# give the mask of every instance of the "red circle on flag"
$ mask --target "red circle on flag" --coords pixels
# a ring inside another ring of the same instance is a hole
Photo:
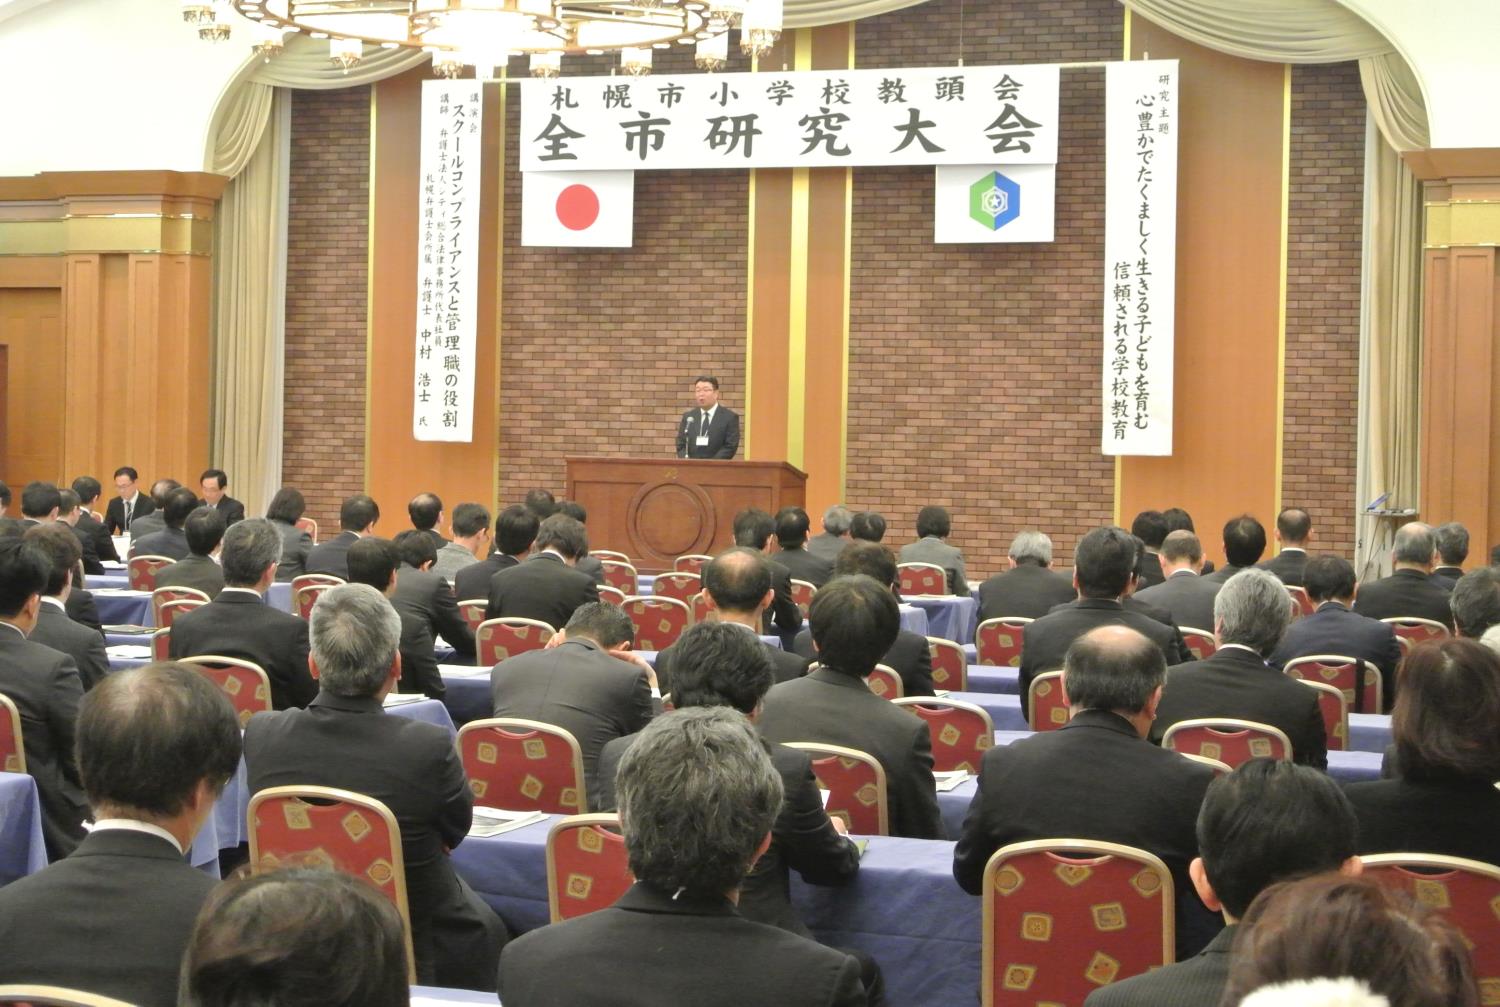
[[[591,187],[581,184],[574,184],[567,187],[558,195],[556,203],[556,213],[559,220],[565,227],[575,231],[585,230],[593,225],[599,217],[600,205],[598,196]]]

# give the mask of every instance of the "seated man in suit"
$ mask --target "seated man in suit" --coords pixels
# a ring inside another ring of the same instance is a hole
[[[965,891],[979,895],[986,863],[996,850],[1011,843],[1065,837],[1120,843],[1152,852],[1171,869],[1177,898],[1177,954],[1180,961],[1202,949],[1221,927],[1192,891],[1187,869],[1196,852],[1194,825],[1213,771],[1145,740],[1161,697],[1166,668],[1160,645],[1125,625],[1107,625],[1092,629],[1072,644],[1066,654],[1064,685],[1073,716],[1065,726],[987,751],[981,762],[976,795],[967,813],[954,852],[954,877]]]
[[[408,512],[413,529],[424,533],[432,540],[435,550],[440,550],[449,542],[441,533],[444,514],[443,502],[435,493],[420,493],[408,503]]]
[[[772,687],[764,702],[760,725],[766,739],[773,742],[819,742],[863,751],[881,763],[887,779],[890,834],[912,838],[943,838],[943,827],[936,800],[930,733],[926,723],[872,693],[864,680],[895,642],[899,631],[899,608],[889,585],[862,574],[836,578],[814,596],[810,611],[811,636],[821,667],[801,678]]]
[[[313,546],[311,532],[299,525],[306,509],[305,499],[300,491],[292,487],[280,487],[273,496],[266,510],[266,518],[273,522],[282,537],[283,546],[276,576],[277,582],[289,582],[304,574],[306,558]]]
[[[79,523],[83,514],[78,495],[72,489],[60,489],[59,494],[59,504],[56,522],[68,530],[78,541],[80,548],[80,559],[85,575],[101,575],[105,572],[98,555],[96,541],[90,534],[79,529]],[[102,526],[96,524],[102,531]]]
[[[591,577],[575,569],[578,557],[587,554],[588,544],[583,525],[567,515],[555,514],[540,522],[532,555],[524,562],[496,573],[490,580],[486,618],[517,617],[539,620],[557,629],[565,627],[579,606],[599,600],[597,586]]]
[[[852,521],[852,512],[842,504],[834,504],[825,511],[822,520],[823,532],[808,539],[806,547],[809,552],[831,562],[835,562],[839,554],[850,542],[849,534]]]
[[[739,511],[734,517],[733,530],[735,545],[761,552],[766,558],[772,581],[773,601],[763,616],[762,633],[769,634],[775,631],[781,638],[784,649],[790,649],[790,645],[804,621],[802,613],[792,597],[790,583],[792,576],[790,570],[779,561],[779,554],[770,553],[770,540],[776,529],[776,521],[766,512],[755,507]]]
[[[1464,575],[1455,586],[1450,599],[1457,633],[1460,637],[1476,639],[1500,653],[1500,651],[1500,607],[1500,571],[1493,567],[1481,567]]]
[[[1204,559],[1201,544],[1194,532],[1179,530],[1168,534],[1159,553],[1159,559],[1165,578],[1162,583],[1138,592],[1135,596],[1139,601],[1166,610],[1178,626],[1213,633],[1213,602],[1221,586],[1200,576]]]
[[[1303,571],[1308,558],[1308,547],[1316,538],[1316,532],[1312,525],[1311,517],[1306,510],[1294,507],[1283,508],[1277,518],[1275,536],[1280,548],[1277,555],[1258,564],[1259,568],[1267,570],[1288,586],[1303,586]]]
[[[1215,637],[1219,648],[1210,658],[1181,665],[1170,672],[1151,732],[1151,739],[1159,744],[1168,728],[1184,720],[1220,717],[1246,720],[1279,728],[1291,742],[1294,762],[1322,769],[1327,767],[1327,740],[1316,692],[1267,663],[1282,641],[1291,620],[1290,603],[1283,584],[1267,571],[1249,570],[1227,582],[1215,599]]]
[[[304,572],[330,575],[348,580],[347,553],[352,544],[360,538],[374,533],[374,528],[380,517],[379,507],[373,499],[361,493],[343,500],[340,510],[340,534],[314,546],[309,551],[304,562]]]
[[[35,627],[28,636],[31,642],[44,645],[71,657],[79,673],[82,688],[86,691],[98,684],[110,670],[103,636],[98,632],[72,620],[66,613],[66,600],[72,587],[73,577],[80,551],[77,540],[65,526],[54,523],[36,526],[25,532],[24,541],[40,546],[50,560],[50,569]]]
[[[1229,521],[1224,525],[1222,542],[1226,558],[1226,566],[1206,576],[1213,583],[1222,584],[1242,570],[1254,567],[1260,560],[1266,548],[1266,536],[1264,527],[1251,515],[1242,515]]]
[[[518,565],[526,556],[533,544],[539,529],[540,519],[523,505],[513,505],[504,509],[495,519],[494,542],[495,548],[487,557],[458,571],[454,580],[454,594],[457,601],[487,600],[491,578],[501,570]]]
[[[1166,520],[1162,512],[1155,510],[1146,510],[1137,515],[1131,526],[1131,533],[1144,544],[1144,554],[1138,562],[1138,589],[1146,589],[1164,582],[1165,575],[1159,553],[1163,543],[1169,532]]]
[[[1184,530],[1196,534],[1196,530],[1190,514],[1181,507],[1171,507],[1162,512],[1167,525],[1169,535],[1173,531]],[[1205,576],[1215,571],[1214,564],[1209,560],[1205,560],[1203,568],[1199,573]]]
[[[434,641],[441,637],[462,661],[473,661],[476,655],[474,631],[459,611],[450,586],[442,577],[431,570],[437,555],[431,537],[423,531],[407,530],[396,535],[394,542],[401,554],[402,566],[391,602],[398,612],[414,616],[428,623]]]
[[[11,505],[12,499],[12,492],[7,484],[0,480],[0,518],[4,518],[6,512]]]
[[[578,742],[583,758],[587,795],[598,789],[596,770],[599,754],[608,741],[640,731],[662,708],[656,675],[647,661],[629,650],[634,631],[633,623],[618,606],[603,602],[591,602],[577,608],[561,634],[561,644],[516,655],[496,664],[490,674],[493,716],[538,721],[566,729]]]
[[[902,629],[894,642],[877,663],[887,665],[902,678],[904,696],[930,696],[934,694],[930,648],[925,637]],[[855,542],[842,552],[835,566],[835,577],[864,575],[889,586],[894,595],[897,575],[895,559],[889,549],[873,542]],[[797,635],[792,649],[807,662],[817,660],[817,651],[810,630],[805,629]]]
[[[620,761],[616,784],[622,831],[635,884],[611,907],[528,933],[508,946],[501,958],[498,993],[505,1007],[588,1003],[606,988],[615,1007],[691,1004],[701,1007],[852,1007],[869,1003],[856,959],[784,929],[747,919],[735,908],[748,874],[773,841],[785,789],[772,760],[743,715],[729,708],[700,706],[657,719],[640,734]]]
[[[448,729],[386,714],[381,703],[400,678],[400,619],[388,601],[369,585],[346,583],[321,594],[312,611],[310,663],[320,688],[307,709],[256,714],[245,727],[244,746],[250,794],[282,785],[330,786],[370,796],[386,804],[400,825],[418,983],[481,990],[493,989],[498,953],[507,936],[503,923],[456,874],[446,854],[464,840],[472,820],[472,795]]]
[[[122,466],[114,471],[113,481],[118,495],[107,503],[105,526],[110,535],[130,534],[134,519],[148,515],[155,509],[155,503],[138,489],[139,473],[132,466]]]
[[[902,546],[899,553],[899,563],[925,563],[942,567],[946,573],[949,593],[961,597],[969,597],[969,589],[965,577],[965,566],[961,552],[946,541],[951,532],[951,519],[946,507],[928,505],[920,509],[916,522],[917,541]]]
[[[676,441],[676,456],[680,458],[707,459],[733,459],[739,446],[740,434],[740,422],[737,414],[719,404],[719,381],[715,376],[701,375],[694,379],[694,395],[697,406],[684,412],[678,426]]]
[[[455,509],[452,521],[453,540],[438,547],[433,571],[443,578],[450,586],[454,584],[458,573],[466,567],[478,564],[481,558],[488,555],[492,539],[490,531],[490,515],[487,508],[478,503],[461,503]]]
[[[212,602],[176,617],[170,632],[170,653],[173,660],[210,655],[236,658],[253,662],[265,671],[270,681],[272,706],[276,710],[305,706],[318,692],[308,670],[308,623],[301,618],[268,605],[263,597],[273,581],[281,549],[281,534],[270,521],[263,519],[246,519],[225,531],[222,552],[225,587]]]
[[[28,638],[38,623],[43,595],[54,568],[47,552],[39,545],[16,536],[0,537],[0,693],[11,699],[20,713],[27,772],[36,781],[42,810],[42,828],[50,859],[57,860],[69,855],[82,839],[88,811],[74,759],[74,724],[83,691],[77,667],[70,656]]]
[[[1221,1003],[1228,975],[1232,945],[1238,922],[1259,893],[1274,884],[1332,871],[1358,876],[1363,866],[1356,854],[1356,817],[1338,784],[1310,768],[1270,759],[1254,759],[1209,786],[1197,819],[1197,856],[1188,869],[1199,898],[1209,909],[1221,912],[1226,926],[1200,954],[1188,960],[1112,983],[1088,995],[1083,1007],[1197,1007]]]
[[[602,561],[593,556],[586,554],[579,557],[575,565],[576,569],[589,575],[597,586],[604,586],[606,582]],[[587,519],[587,512],[583,505],[575,501],[565,500],[557,503],[557,513],[565,514],[586,527]]]
[[[1168,664],[1179,661],[1178,634],[1173,628],[1145,614],[1126,610],[1121,601],[1130,585],[1136,563],[1136,546],[1132,535],[1117,527],[1103,527],[1088,532],[1075,547],[1073,581],[1079,600],[1025,626],[1019,675],[1019,691],[1023,713],[1029,712],[1029,684],[1040,673],[1062,669],[1069,646],[1089,631],[1103,625],[1125,625],[1157,644]]]
[[[832,577],[832,563],[809,552],[806,547],[808,537],[810,520],[805,510],[799,507],[784,507],[775,517],[775,532],[779,549],[774,555],[775,561],[788,570],[792,579],[801,580],[820,588]]]
[[[224,693],[195,671],[180,665],[160,663],[111,675],[82,700],[77,725],[78,766],[95,823],[72,856],[0,890],[0,983],[63,986],[147,1007],[175,1006],[179,965],[196,917],[217,879],[189,865],[184,857],[224,787],[237,770],[241,750],[240,723]]]
[[[132,556],[141,555],[163,556],[176,560],[183,560],[192,553],[183,526],[188,516],[200,506],[198,500],[191,490],[179,486],[168,494],[160,512],[166,526],[159,532],[132,538],[130,552]]]
[[[102,492],[102,487],[98,480],[89,476],[81,476],[74,479],[71,487],[79,501],[78,518],[74,525],[75,531],[92,541],[97,559],[102,562],[121,562],[108,529],[104,523],[96,519],[91,512]],[[90,573],[102,572],[102,566],[99,571],[85,570]]]
[[[241,502],[231,497],[225,492],[228,481],[227,474],[221,469],[211,468],[204,471],[200,477],[200,485],[203,495],[202,504],[219,512],[227,527],[245,519],[245,508]]]
[[[34,481],[27,484],[23,489],[21,497],[21,524],[26,527],[56,521],[61,504],[60,492],[56,486],[50,482]]]
[[[401,620],[400,652],[401,674],[397,689],[399,693],[418,694],[441,700],[446,692],[435,657],[435,645],[431,627],[426,619],[412,611],[393,604]],[[374,536],[367,536],[354,543],[348,552],[349,582],[369,585],[391,600],[397,589],[402,563],[401,552],[393,542]]]
[[[1314,613],[1294,622],[1269,660],[1274,667],[1281,668],[1296,658],[1318,655],[1338,655],[1373,663],[1381,672],[1385,711],[1389,711],[1394,695],[1396,675],[1402,652],[1391,626],[1351,611],[1357,588],[1353,567],[1341,557],[1326,554],[1311,557],[1304,566],[1303,586],[1316,609]],[[1363,709],[1363,690],[1357,690],[1350,712],[1376,712]]]
[[[1449,589],[1465,574],[1462,567],[1468,556],[1470,545],[1470,535],[1466,527],[1458,522],[1449,522],[1437,527],[1434,531],[1434,538],[1439,560],[1433,574],[1434,579],[1441,579]]]
[[[1040,531],[1026,530],[1018,533],[1012,540],[1008,552],[1008,567],[1006,571],[986,579],[980,586],[980,621],[999,617],[1038,618],[1047,614],[1053,607],[1073,601],[1077,595],[1071,579],[1051,569],[1053,554],[1052,540]]]
[[[860,540],[878,543],[882,541],[887,528],[887,523],[883,516],[877,512],[871,511],[865,511],[851,516],[849,535],[852,540]]]
[[[528,491],[524,500],[524,506],[536,516],[539,522],[557,512],[557,504],[554,494],[543,488],[536,488]]]
[[[1434,535],[1429,525],[1411,521],[1397,530],[1393,552],[1393,573],[1388,577],[1361,585],[1352,611],[1369,618],[1416,617],[1443,623],[1451,632],[1453,623],[1448,590],[1430,577],[1438,560]]]
[[[769,566],[763,555],[749,548],[735,547],[720,554],[702,568],[702,583],[717,621],[741,627],[758,638],[764,612],[774,597]],[[809,654],[789,652],[761,642],[773,670],[775,684],[803,676],[809,664]],[[678,647],[674,643],[657,656],[656,669],[663,693],[674,692],[673,678],[678,660]]]
[[[139,553],[136,542],[140,539],[162,531],[166,526],[163,512],[168,496],[175,490],[182,488],[180,483],[174,479],[166,478],[158,480],[152,484],[150,494],[153,507],[149,512],[141,513],[131,522],[129,533],[131,540],[131,555]]]
[[[201,507],[192,511],[186,519],[183,529],[190,552],[187,557],[157,572],[156,587],[184,587],[203,591],[212,600],[224,587],[223,571],[214,557],[219,550],[226,528],[225,519],[217,508]]]

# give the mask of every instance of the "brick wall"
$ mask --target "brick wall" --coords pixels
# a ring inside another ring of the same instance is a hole
[[[337,532],[340,501],[363,489],[364,459],[369,138],[369,87],[293,93],[288,238],[283,483],[301,490],[325,537]]]

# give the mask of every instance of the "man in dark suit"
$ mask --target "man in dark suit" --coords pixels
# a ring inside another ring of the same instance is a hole
[[[1160,645],[1123,624],[1096,627],[1075,641],[1067,652],[1064,681],[1073,716],[1066,726],[986,751],[981,763],[977,789],[954,850],[954,876],[962,889],[979,895],[985,867],[993,852],[1010,843],[1064,837],[1119,843],[1143,849],[1162,859],[1172,873],[1177,900],[1177,950],[1179,961],[1201,950],[1221,927],[1191,889],[1188,868],[1196,853],[1194,830],[1199,809],[1213,771],[1145,740],[1161,697],[1166,668]]]
[[[79,528],[79,523],[83,514],[77,494],[72,489],[60,489],[59,494],[59,507],[56,521],[74,535],[80,546],[80,559],[85,575],[102,575],[104,570],[97,551],[96,538]],[[102,526],[95,522],[95,526],[102,530]]]
[[[578,607],[599,600],[597,586],[591,577],[575,569],[577,558],[587,553],[587,539],[583,525],[566,515],[554,514],[541,522],[535,542],[535,552],[524,562],[495,574],[490,580],[486,618],[519,617],[540,620],[556,628],[565,627]]]
[[[714,376],[701,375],[694,380],[694,395],[697,405],[684,413],[679,423],[676,439],[676,456],[680,458],[709,459],[734,459],[740,439],[740,422],[737,414],[719,404],[719,380]]]
[[[455,576],[454,594],[457,601],[487,600],[491,578],[501,570],[516,566],[525,558],[536,537],[540,522],[536,515],[522,505],[513,505],[504,509],[496,518],[494,539],[496,550],[483,560],[459,570]]]
[[[1457,636],[1481,641],[1491,629],[1500,624],[1500,569],[1486,565],[1466,574],[1457,583],[1451,596],[1451,606],[1454,616]]]
[[[308,670],[308,624],[302,619],[265,604],[264,596],[273,581],[282,546],[280,531],[267,519],[247,519],[227,530],[224,536],[222,553],[225,587],[212,602],[176,617],[169,634],[172,660],[209,655],[231,657],[256,663],[265,671],[270,681],[272,706],[277,710],[305,706],[318,692]]]
[[[733,526],[735,545],[761,552],[766,558],[771,575],[773,601],[763,617],[762,632],[769,634],[774,630],[781,638],[784,649],[789,649],[804,621],[801,611],[792,598],[790,582],[792,578],[790,570],[779,562],[770,552],[770,540],[775,530],[775,520],[765,511],[751,507],[735,514]]]
[[[1162,512],[1155,510],[1146,510],[1137,515],[1132,524],[1131,533],[1144,544],[1144,554],[1138,562],[1138,589],[1148,589],[1165,581],[1164,568],[1159,555],[1164,541],[1169,532],[1166,519]]]
[[[600,752],[609,741],[640,731],[662,708],[656,674],[645,660],[629,650],[634,625],[621,609],[607,602],[592,602],[578,607],[561,634],[563,643],[511,657],[496,664],[490,674],[493,716],[524,719],[550,724],[567,730],[580,745],[586,780],[586,794],[593,795],[599,786],[596,770]]]
[[[52,572],[52,561],[40,545],[13,536],[0,539],[0,691],[19,709],[27,773],[36,781],[42,810],[42,827],[50,859],[57,860],[69,855],[82,839],[88,811],[74,759],[74,725],[83,688],[73,658],[28,638],[38,621],[42,595]]]
[[[606,585],[606,580],[602,561],[593,556],[586,554],[579,557],[575,567],[579,571],[587,574],[594,580],[596,587]],[[583,505],[575,501],[564,500],[557,503],[557,512],[573,518],[586,528],[587,512]]]
[[[188,556],[158,571],[156,577],[157,588],[176,587],[190,588],[204,592],[212,601],[224,587],[223,569],[213,557],[218,550],[226,530],[225,520],[217,508],[201,507],[193,510],[185,520],[183,530],[189,549]]]
[[[853,515],[850,524],[850,539],[877,542],[881,542],[887,529],[887,523],[883,515],[874,511],[864,511]]]
[[[1445,581],[1449,590],[1464,574],[1462,567],[1468,556],[1470,545],[1470,536],[1466,527],[1458,522],[1449,522],[1437,527],[1434,531],[1435,544],[1439,559],[1439,563],[1434,570],[1433,577]]]
[[[1330,555],[1317,555],[1308,560],[1304,569],[1304,587],[1316,608],[1314,613],[1293,623],[1270,659],[1270,664],[1279,669],[1296,658],[1318,655],[1337,655],[1373,663],[1381,672],[1384,708],[1389,711],[1394,695],[1397,668],[1401,658],[1401,650],[1393,630],[1389,625],[1350,611],[1356,597],[1356,581],[1353,567],[1343,558]],[[1357,689],[1351,712],[1375,712],[1363,709],[1363,692]]]
[[[139,475],[135,467],[123,466],[114,471],[113,481],[118,495],[107,503],[105,525],[109,535],[130,534],[134,519],[150,514],[155,508],[154,502],[138,490]]]
[[[1266,533],[1260,522],[1250,515],[1242,515],[1229,521],[1224,525],[1222,542],[1226,558],[1226,566],[1205,576],[1210,582],[1222,584],[1242,570],[1254,567],[1260,560],[1266,548]]]
[[[315,546],[308,552],[304,565],[304,572],[326,574],[348,580],[347,553],[352,544],[361,537],[372,534],[380,516],[379,507],[373,499],[362,493],[343,500],[340,511],[340,534]]]
[[[870,692],[865,679],[896,640],[899,629],[899,609],[889,585],[863,575],[836,578],[814,596],[808,621],[822,667],[804,677],[772,687],[764,703],[759,726],[769,742],[818,742],[852,748],[869,754],[881,764],[887,778],[890,834],[912,838],[943,838],[943,827],[936,800],[930,735],[926,723]]]
[[[822,520],[823,532],[808,539],[806,547],[809,552],[832,563],[836,561],[839,554],[850,542],[849,533],[852,520],[852,512],[842,504],[834,504],[825,511]]]
[[[79,673],[82,688],[86,691],[94,687],[110,671],[103,635],[74,621],[66,613],[66,598],[72,586],[72,577],[80,552],[77,540],[61,522],[32,527],[23,539],[40,547],[50,559],[50,569],[35,627],[29,634],[30,642],[44,645],[71,657]]]
[[[109,531],[104,523],[96,519],[91,512],[103,490],[98,480],[89,476],[81,476],[74,479],[71,488],[78,497],[79,503],[78,518],[74,525],[75,531],[92,541],[96,557],[102,562],[121,562]]]
[[[218,880],[187,864],[185,854],[240,760],[240,723],[224,694],[192,669],[164,663],[112,675],[82,700],[77,727],[78,765],[96,823],[71,857],[0,889],[0,983],[62,986],[147,1007],[175,1005],[179,966],[197,915]]]
[[[483,505],[471,502],[457,504],[451,524],[453,540],[437,546],[436,559],[433,570],[450,585],[455,584],[457,573],[468,566],[476,565],[481,559],[489,554],[492,539],[489,510]]]
[[[1273,884],[1337,870],[1352,875],[1358,873],[1355,813],[1336,782],[1312,769],[1270,759],[1254,759],[1209,786],[1196,822],[1198,857],[1190,863],[1189,874],[1200,900],[1211,910],[1221,912],[1226,926],[1201,953],[1191,959],[1112,983],[1088,995],[1083,1007],[1203,1007],[1221,1002],[1230,966],[1231,948],[1239,920],[1260,892]]]
[[[1398,617],[1418,617],[1442,623],[1451,631],[1453,624],[1448,588],[1434,581],[1431,576],[1437,561],[1435,538],[1430,526],[1417,522],[1411,522],[1401,527],[1396,534],[1393,552],[1393,573],[1390,577],[1360,585],[1353,609],[1355,613],[1374,619]]]
[[[820,589],[832,576],[832,563],[809,552],[806,547],[810,524],[809,516],[802,507],[790,506],[779,511],[775,518],[775,532],[780,552],[774,553],[774,559],[789,571],[791,579],[802,580]]]
[[[34,481],[29,483],[23,488],[21,499],[22,525],[28,527],[56,521],[61,504],[60,499],[60,492],[56,486],[50,482]]]
[[[458,657],[466,661],[474,660],[476,652],[474,631],[459,611],[451,588],[443,578],[432,570],[437,555],[431,537],[424,532],[407,529],[397,535],[394,542],[401,554],[402,563],[396,588],[390,600],[398,613],[409,614],[425,621],[430,628],[434,641],[440,637],[452,647]]]
[[[1008,570],[984,580],[980,587],[980,621],[999,617],[1039,618],[1045,615],[1054,607],[1075,600],[1076,592],[1071,579],[1051,569],[1053,553],[1051,539],[1042,532],[1027,530],[1019,533],[1013,538],[1008,551]]]
[[[440,550],[450,541],[442,535],[444,508],[442,500],[434,493],[420,493],[408,503],[408,512],[413,528],[425,534],[432,540],[435,550]]]
[[[131,538],[132,554],[139,551],[134,545],[139,539],[159,532],[166,527],[163,512],[167,498],[173,491],[183,487],[174,479],[167,478],[158,480],[152,484],[150,494],[152,509],[149,513],[138,513],[131,523],[129,534]]]
[[[203,494],[202,505],[216,509],[224,520],[226,527],[245,519],[245,509],[242,503],[227,495],[226,490],[228,479],[227,474],[221,469],[211,468],[204,471],[200,477],[200,486]]]
[[[398,607],[393,604],[401,621],[399,648],[401,660],[401,673],[397,689],[401,693],[426,695],[430,698],[441,700],[447,692],[435,657],[435,642],[431,626],[425,618],[409,608]],[[402,567],[401,551],[393,542],[376,536],[366,536],[353,544],[348,552],[349,582],[370,585],[390,600],[395,596]]]
[[[498,953],[507,936],[503,923],[456,875],[446,853],[465,839],[472,820],[472,795],[448,729],[386,714],[381,703],[400,680],[400,619],[383,595],[366,584],[345,584],[323,593],[310,616],[311,664],[321,688],[307,709],[256,714],[245,728],[244,743],[249,791],[253,794],[272,787],[299,784],[342,788],[375,798],[388,807],[400,825],[418,983],[484,990],[493,989]]]
[[[1162,583],[1138,592],[1134,597],[1141,602],[1155,606],[1169,612],[1177,626],[1213,633],[1213,602],[1221,586],[1200,576],[1204,558],[1201,543],[1193,532],[1181,530],[1169,533],[1160,550],[1159,560],[1166,579]]]
[[[1176,663],[1180,657],[1177,642],[1181,636],[1173,628],[1143,613],[1126,610],[1120,600],[1129,587],[1136,563],[1136,546],[1132,535],[1117,527],[1104,527],[1088,532],[1075,548],[1073,581],[1079,600],[1025,626],[1019,675],[1019,690],[1023,713],[1028,712],[1030,681],[1043,672],[1061,669],[1069,647],[1088,631],[1104,625],[1126,625],[1159,646],[1167,663]]]
[[[896,640],[878,662],[891,668],[902,678],[904,696],[930,696],[934,694],[930,649],[926,637],[900,629]],[[853,542],[840,556],[835,566],[835,578],[862,574],[888,586],[894,594],[896,588],[897,570],[894,555],[884,546],[874,542]],[[809,629],[805,629],[797,635],[793,649],[806,662],[818,660],[818,652]]]
[[[10,508],[12,501],[12,492],[8,485],[0,480],[0,518],[4,518],[6,511]]]
[[[916,519],[917,540],[902,546],[898,554],[900,563],[925,563],[941,567],[946,572],[948,593],[961,597],[968,597],[970,593],[965,577],[965,564],[961,551],[947,541],[951,533],[951,516],[945,507],[930,505],[921,508]]]
[[[1170,671],[1151,731],[1151,739],[1159,743],[1169,728],[1184,720],[1220,717],[1246,720],[1279,728],[1290,739],[1294,761],[1320,769],[1327,767],[1327,740],[1316,692],[1266,663],[1280,645],[1292,618],[1284,585],[1268,571],[1250,570],[1224,584],[1215,601],[1217,651],[1207,659],[1184,664]]]
[[[1258,567],[1269,571],[1288,586],[1303,586],[1303,571],[1308,558],[1308,548],[1317,537],[1308,511],[1300,508],[1290,507],[1282,510],[1277,518],[1275,536],[1279,544],[1279,552],[1272,558],[1259,563]]]
[[[161,531],[138,537],[132,537],[130,552],[132,556],[141,555],[163,556],[175,560],[185,559],[192,553],[183,526],[188,516],[199,507],[199,502],[194,492],[179,486],[168,494],[160,511],[165,525]]]
[[[785,789],[772,761],[744,716],[729,708],[700,706],[657,719],[639,735],[621,759],[616,782],[624,840],[635,885],[611,907],[528,933],[508,946],[500,959],[499,994],[506,1007],[588,1003],[606,988],[615,1007],[691,1004],[707,1007],[851,1007],[869,1003],[856,959],[796,934],[745,918],[735,907],[748,873],[773,840]]]

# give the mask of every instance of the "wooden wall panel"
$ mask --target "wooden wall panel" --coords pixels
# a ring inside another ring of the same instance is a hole
[[[17,495],[14,503],[15,515],[19,515],[19,488],[31,480],[57,480],[63,478],[63,439],[66,399],[61,390],[67,388],[60,290],[33,287],[29,289],[0,289],[0,346],[7,356],[4,393],[5,455],[0,461],[0,475]]]

